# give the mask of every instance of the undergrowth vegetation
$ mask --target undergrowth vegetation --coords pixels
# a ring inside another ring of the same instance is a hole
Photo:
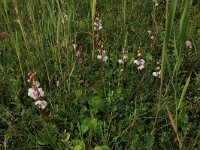
[[[34,0],[1,0],[0,5],[0,110],[0,148],[5,149],[67,149],[80,150],[84,149],[95,150],[126,150],[173,149],[196,150],[200,149],[200,93],[200,2],[196,0],[115,0]]]

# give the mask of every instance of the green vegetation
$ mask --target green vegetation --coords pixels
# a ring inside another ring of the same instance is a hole
[[[67,149],[80,150],[84,149],[91,150],[136,150],[165,149],[196,150],[200,149],[200,61],[200,7],[200,2],[195,0],[114,0],[0,0],[0,111],[0,149]]]

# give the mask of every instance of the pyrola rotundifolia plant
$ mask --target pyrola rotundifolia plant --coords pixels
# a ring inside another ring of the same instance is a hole
[[[32,86],[32,87],[28,89],[28,96],[35,100],[35,104],[40,110],[40,112],[44,112],[42,111],[46,108],[47,104],[47,103],[44,99],[43,101],[44,93],[44,92],[40,86],[39,80],[38,82],[36,79],[36,73],[34,70],[33,72],[29,72],[29,78],[28,82],[31,82]]]

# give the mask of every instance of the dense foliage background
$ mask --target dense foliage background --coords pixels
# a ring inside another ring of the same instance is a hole
[[[76,150],[85,149],[105,150],[110,149],[116,150],[163,149],[181,149],[196,150],[200,149],[200,127],[199,123],[200,107],[200,7],[200,1],[178,0],[171,1],[153,0],[46,0],[1,0],[0,5],[0,95],[0,148],[5,149],[72,149]],[[31,86],[28,75],[29,71],[37,71],[36,77],[45,92],[45,99],[48,104],[43,113],[34,105],[35,101],[28,96],[28,90]],[[103,43],[108,59],[105,63],[97,59],[98,51],[98,44],[95,38],[97,34]],[[98,32],[92,30],[95,12],[99,13],[103,28]],[[145,63],[143,70],[138,71],[134,62],[137,58],[139,47]],[[161,78],[156,78],[151,75],[155,70],[157,61],[161,62]],[[128,61],[123,64],[118,64],[118,59],[122,57],[124,48],[128,49]],[[77,53],[73,48],[73,43],[78,43],[81,53],[81,57],[76,57]],[[187,40],[192,43],[191,47],[184,45]],[[63,15],[67,15],[68,19],[64,21]],[[92,51],[94,51],[94,60],[92,60]]]

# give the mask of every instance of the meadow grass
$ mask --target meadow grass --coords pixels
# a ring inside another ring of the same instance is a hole
[[[1,0],[0,5],[0,78],[0,148],[5,149],[72,149],[77,150],[86,149],[105,150],[110,149],[117,150],[125,149],[129,150],[140,149],[200,149],[200,130],[199,126],[200,90],[200,53],[199,49],[200,37],[200,24],[199,17],[200,5],[199,1],[181,0],[165,1],[157,0],[153,1],[129,0],[91,0],[87,1],[75,0],[53,0],[45,1],[39,0],[35,1],[11,0]],[[35,83],[26,81],[30,78],[30,73],[36,72],[35,80],[39,81],[45,93],[43,98],[48,104],[44,110],[35,105],[35,100],[28,96],[28,90]],[[95,31],[95,22],[98,16],[102,23],[102,30]],[[141,59],[145,60],[144,69],[137,69],[144,64],[136,65]],[[108,56],[108,60],[104,62],[103,59],[97,59],[97,55]],[[153,71],[160,72],[160,79],[152,75]],[[65,21],[64,15],[68,15]],[[186,45],[186,41],[192,45]],[[120,58],[122,63],[118,63]]]

